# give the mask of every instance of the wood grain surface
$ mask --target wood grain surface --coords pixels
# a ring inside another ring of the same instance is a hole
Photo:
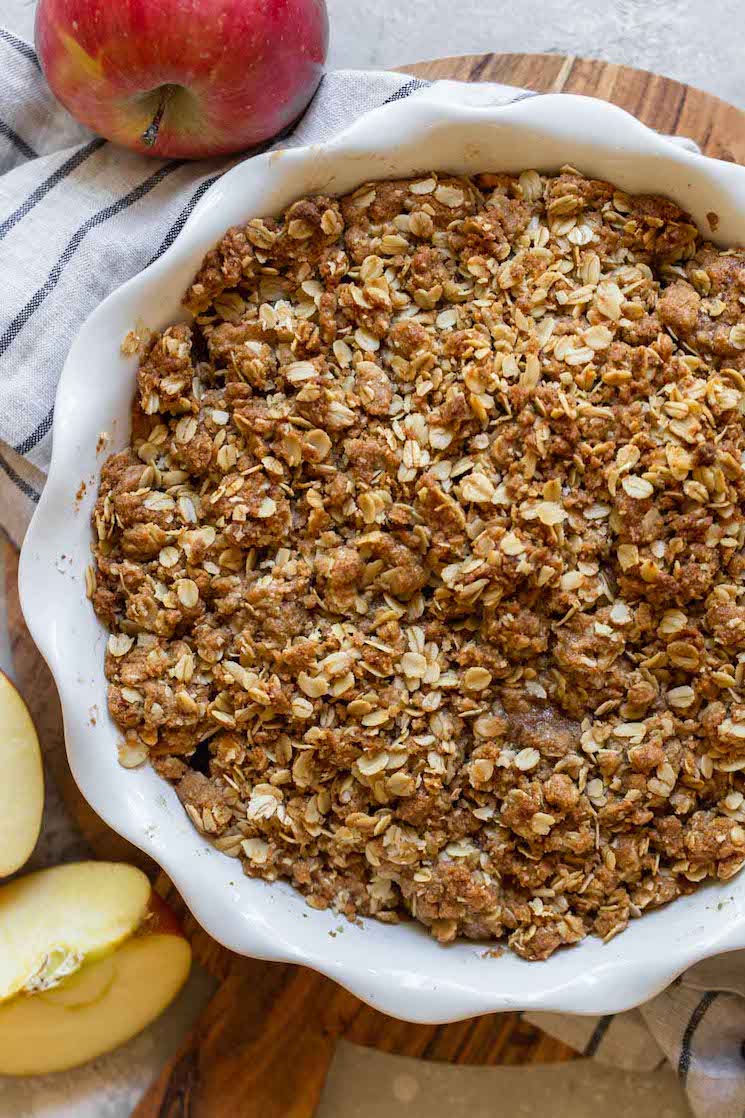
[[[8,601],[16,674],[39,727],[48,766],[96,856],[135,861],[150,871],[158,889],[181,914],[198,960],[220,981],[219,990],[179,1053],[167,1066],[135,1112],[135,1118],[312,1118],[338,1037],[393,1053],[456,1063],[485,1064],[540,1063],[572,1059],[577,1054],[513,1014],[493,1015],[445,1026],[415,1026],[393,1020],[373,1010],[330,981],[302,968],[245,959],[224,950],[195,923],[168,879],[147,858],[109,830],[82,799],[66,765],[58,700],[50,676],[26,632],[17,602],[14,555],[8,544]],[[620,66],[557,55],[485,55],[439,59],[401,68],[422,78],[497,81],[543,92],[574,92],[615,102],[657,130],[694,138],[707,155],[745,163],[745,114],[715,97],[663,77]]]
[[[745,163],[745,113],[714,96],[697,89],[649,72],[598,61],[551,54],[486,54],[440,59],[403,67],[406,72],[431,80],[445,78],[469,81],[494,81],[527,88],[540,92],[562,92],[592,96],[618,105],[661,132],[690,137],[697,142],[705,154],[730,161]]]

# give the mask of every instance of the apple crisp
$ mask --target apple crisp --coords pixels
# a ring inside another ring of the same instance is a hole
[[[124,736],[119,756],[126,767],[149,760],[175,787],[194,825],[254,877],[290,880],[313,906],[392,922],[412,915],[444,943],[458,936],[506,942],[526,959],[542,959],[591,933],[608,940],[646,910],[738,871],[745,860],[745,305],[745,250],[721,250],[704,240],[687,214],[663,197],[634,196],[565,167],[559,174],[422,175],[411,180],[367,183],[345,197],[303,197],[278,220],[257,218],[230,230],[206,259],[183,299],[191,319],[150,340],[142,353],[129,448],[109,458],[102,471],[89,590],[99,617],[111,631],[105,665],[111,715]]]

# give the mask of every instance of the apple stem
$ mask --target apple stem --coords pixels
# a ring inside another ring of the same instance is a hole
[[[153,119],[146,130],[142,135],[141,140],[148,147],[153,147],[157,141],[160,128],[166,108],[173,92],[173,88],[168,85],[163,85],[159,92],[159,103]]]

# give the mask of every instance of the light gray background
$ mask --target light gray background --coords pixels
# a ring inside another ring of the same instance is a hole
[[[433,57],[477,52],[556,52],[608,60],[653,70],[703,88],[745,107],[745,12],[741,0],[327,0],[332,28],[330,67],[390,68]],[[34,0],[0,0],[0,21],[31,38]]]

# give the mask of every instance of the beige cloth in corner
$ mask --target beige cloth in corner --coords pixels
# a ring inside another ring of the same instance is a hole
[[[465,1067],[389,1055],[343,1043],[338,1047],[314,1118],[599,1118],[690,1118],[690,1111],[674,1072],[667,1065],[655,1072],[631,1072],[601,1067],[590,1059],[559,1065],[532,1065],[528,1067]]]

